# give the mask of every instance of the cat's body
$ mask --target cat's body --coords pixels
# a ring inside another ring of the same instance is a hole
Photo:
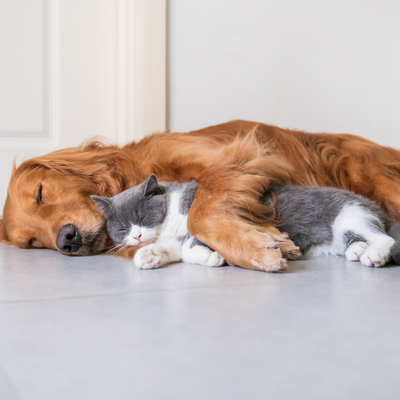
[[[324,187],[308,187],[285,184],[278,184],[270,186],[262,201],[269,203],[276,198],[275,209],[279,223],[278,227],[282,232],[286,232],[303,253],[313,255],[344,255],[349,259],[355,261],[359,260],[365,265],[379,267],[386,263],[392,250],[394,261],[400,263],[400,242],[395,243],[393,236],[399,239],[400,233],[400,224],[389,222],[375,203],[361,196],[340,189]],[[143,269],[156,268],[174,261],[183,261],[218,267],[224,263],[224,258],[191,235],[187,230],[187,216],[197,188],[197,183],[193,181],[186,183],[159,183],[153,174],[144,183],[110,198],[91,196],[106,215],[108,233],[115,243],[133,246],[142,246],[136,253],[134,259],[136,266]]]
[[[310,187],[285,184],[270,185],[269,191],[265,195],[265,201],[269,202],[274,195],[276,201],[275,206],[276,216],[279,223],[278,229],[288,233],[291,240],[299,247],[303,254],[310,255],[345,255],[349,260],[356,261],[360,260],[364,265],[379,267],[386,263],[392,251],[393,258],[396,263],[400,263],[400,224],[387,220],[382,211],[373,201],[348,191],[330,187]]]
[[[187,229],[187,216],[197,188],[197,183],[193,181],[181,184],[172,182],[158,183],[155,175],[151,175],[144,183],[129,189],[111,198],[92,196],[92,198],[103,211],[107,220],[107,231],[112,240],[118,244],[130,246],[142,246],[135,254],[134,261],[136,266],[141,269],[157,268],[170,262],[182,261],[216,267],[222,265],[225,261],[222,256],[192,236]]]

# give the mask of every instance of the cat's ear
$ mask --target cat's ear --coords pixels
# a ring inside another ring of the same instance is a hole
[[[112,204],[112,200],[111,198],[93,195],[91,197],[92,199],[103,212],[106,216],[108,215],[111,209]]]
[[[144,196],[149,198],[153,196],[154,195],[161,194],[162,190],[158,183],[156,176],[152,173],[146,180],[144,183],[144,190],[143,194]]]
[[[11,244],[11,243],[5,231],[3,220],[2,220],[0,216],[0,242],[7,244]]]

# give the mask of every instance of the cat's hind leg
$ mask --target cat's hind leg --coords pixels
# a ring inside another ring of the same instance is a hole
[[[349,245],[345,253],[346,258],[351,261],[359,261],[361,257],[365,251],[368,247],[368,243],[361,241],[356,241]]]
[[[361,264],[372,267],[380,267],[385,265],[388,260],[390,256],[390,250],[394,243],[394,239],[382,233],[370,239],[367,239],[370,244],[363,254],[360,258]]]
[[[182,246],[180,242],[176,240],[170,240],[165,242],[157,243],[150,244],[139,249],[136,253],[134,257],[134,262],[136,267],[140,269],[150,269],[159,268],[164,265],[174,262],[181,261],[182,258],[181,251]]]
[[[374,219],[370,216],[361,222],[361,226],[356,228],[355,232],[359,232],[365,242],[356,241],[349,246],[346,251],[346,257],[349,258],[347,254],[353,253],[354,256],[358,256],[361,263],[366,266],[373,267],[380,267],[386,264],[390,256],[390,250],[395,242],[393,238],[386,234],[384,230],[384,225],[378,220]]]
[[[380,267],[386,264],[390,256],[390,250],[394,243],[394,239],[389,236],[385,233],[385,229],[384,222],[375,212],[357,204],[352,204],[344,207],[336,219],[333,228],[336,243],[340,237],[345,245],[345,254],[347,258],[355,260],[361,252],[359,259],[362,264],[371,267]],[[363,240],[367,246],[362,253],[361,248],[365,246],[360,244]]]
[[[387,235],[385,233],[379,226],[371,224],[365,224],[365,226],[359,230],[359,234],[365,239],[365,242],[361,241],[357,241],[350,244],[345,252],[346,258],[352,261],[360,261],[363,265],[371,267],[380,267],[386,264],[390,256],[390,250],[394,243],[394,239]]]
[[[192,263],[204,265],[212,267],[218,267],[224,264],[225,260],[219,253],[211,249],[196,239],[192,237],[183,244],[182,249],[182,261]]]

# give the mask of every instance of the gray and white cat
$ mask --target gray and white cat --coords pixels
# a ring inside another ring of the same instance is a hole
[[[225,261],[222,256],[192,236],[187,229],[187,216],[197,188],[197,183],[193,181],[181,184],[170,182],[158,183],[155,175],[150,175],[146,181],[111,198],[96,196],[90,196],[102,210],[107,220],[107,233],[115,243],[130,246],[143,246],[135,253],[134,260],[135,265],[141,269],[158,268],[168,263],[182,261],[214,267],[221,266]]]
[[[387,220],[378,206],[372,201],[359,195],[341,189],[325,187],[309,187],[286,184],[276,184],[270,186],[262,201],[269,205],[274,199],[279,231],[286,232],[303,253],[310,255],[345,255],[349,260],[356,261],[360,260],[364,265],[378,267],[385,265],[391,254],[394,261],[400,264],[400,224]],[[107,221],[107,231],[114,243],[134,246],[147,244],[136,252],[134,259],[136,266],[143,269],[156,268],[168,263],[180,260],[212,266],[221,266],[225,260],[217,253],[191,235],[187,230],[187,217],[197,186],[195,180],[185,184],[173,183],[158,183],[155,175],[150,175],[146,181],[111,198],[95,196],[91,197],[103,211]]]
[[[287,184],[276,184],[270,186],[264,197],[264,201],[271,202],[274,197],[276,199],[275,208],[276,216],[279,223],[278,229],[283,232],[287,232],[291,240],[299,247],[303,254],[310,255],[331,255],[338,256],[345,255],[348,260],[359,261],[366,266],[379,267],[385,265],[391,255],[394,262],[400,264],[400,224],[387,219],[376,203],[364,197],[348,191],[330,187],[310,187]]]

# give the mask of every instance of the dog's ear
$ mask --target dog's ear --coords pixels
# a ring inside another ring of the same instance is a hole
[[[149,198],[153,196],[154,195],[162,194],[163,192],[161,188],[158,184],[157,177],[153,174],[151,174],[146,180],[144,183],[144,189],[143,194],[144,196]]]
[[[103,212],[105,216],[109,215],[112,205],[112,200],[111,198],[93,195],[91,197],[92,199]]]
[[[0,242],[7,244],[11,244],[11,243],[5,231],[3,220],[0,217]]]

